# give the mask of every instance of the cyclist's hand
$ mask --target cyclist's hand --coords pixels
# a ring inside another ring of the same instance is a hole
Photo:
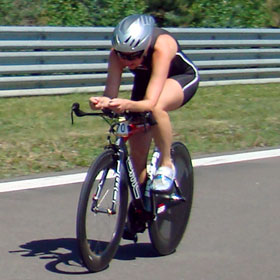
[[[128,99],[114,98],[109,101],[108,108],[117,113],[122,113],[128,109],[128,105],[129,101]]]
[[[91,108],[91,109],[96,110],[102,110],[106,108],[108,108],[109,103],[111,99],[108,97],[102,96],[100,97],[91,97],[89,100],[89,104]]]

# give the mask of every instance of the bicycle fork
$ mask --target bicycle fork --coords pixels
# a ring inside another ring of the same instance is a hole
[[[107,169],[102,172],[100,181],[99,181],[96,194],[93,195],[92,202],[91,211],[95,213],[104,213],[109,215],[113,215],[116,214],[116,209],[118,194],[121,184],[121,168],[122,164],[120,159],[118,159],[117,162],[116,170],[114,172],[114,176],[113,181],[114,179],[114,186],[112,196],[112,203],[111,208],[104,208],[100,207],[100,205],[107,195],[108,191],[101,196],[103,188],[107,178],[109,170]]]
[[[135,174],[130,158],[125,156],[125,154],[121,149],[118,154],[118,157],[116,166],[116,170],[114,170],[114,186],[112,194],[112,203],[111,208],[104,208],[100,207],[101,204],[107,193],[103,193],[102,191],[107,178],[110,174],[108,174],[109,170],[107,169],[102,172],[100,180],[98,184],[96,193],[93,196],[92,200],[91,211],[95,213],[104,213],[110,215],[116,214],[118,194],[120,190],[121,186],[122,178],[125,174],[123,173],[122,166],[124,167],[129,180],[128,180],[130,187],[132,196],[135,206],[139,209],[144,209],[143,202],[141,198],[141,192],[138,181]]]
[[[104,170],[103,170],[100,181],[99,181],[96,193],[93,195],[92,200],[91,211],[95,213],[95,214],[100,213],[109,214],[107,215],[112,215],[116,213],[115,208],[112,203],[112,207],[110,208],[104,208],[100,207],[100,205],[107,195],[108,193],[108,191],[101,196],[104,185],[109,171],[108,169]]]

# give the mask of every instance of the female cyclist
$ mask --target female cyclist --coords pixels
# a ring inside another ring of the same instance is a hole
[[[140,183],[144,185],[146,181],[146,165],[149,148],[152,140],[153,139],[161,154],[160,164],[151,187],[155,190],[164,192],[170,190],[176,172],[171,160],[170,150],[172,141],[172,129],[168,113],[168,111],[175,110],[182,106],[190,100],[196,92],[199,81],[199,75],[196,67],[182,52],[178,43],[172,35],[163,29],[155,27],[155,22],[152,16],[146,15],[132,15],[123,19],[117,26],[114,31],[112,41],[112,47],[109,58],[108,74],[104,94],[102,97],[90,97],[90,105],[92,109],[104,109],[108,108],[118,113],[128,110],[134,112],[152,111],[154,117],[157,123],[149,132],[145,132],[136,135],[130,138],[131,158]],[[118,94],[123,71],[127,66],[134,75],[134,82],[131,99],[126,99],[118,98]]]

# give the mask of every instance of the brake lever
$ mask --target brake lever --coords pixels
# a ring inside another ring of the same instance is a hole
[[[104,109],[106,110],[101,110],[104,112],[100,113],[93,113],[85,112],[81,110],[80,109],[80,104],[78,103],[73,103],[71,110],[71,116],[72,126],[74,123],[74,112],[77,117],[90,116],[102,116],[106,115],[110,118],[116,118],[118,115],[112,111],[110,110]]]
[[[74,125],[74,119],[73,114],[73,110],[71,110],[71,124]]]
[[[80,104],[78,103],[74,103],[72,104],[71,113],[71,121],[73,126],[74,122],[74,112],[76,116],[80,116],[84,115],[82,114],[83,112],[78,108],[80,108]]]

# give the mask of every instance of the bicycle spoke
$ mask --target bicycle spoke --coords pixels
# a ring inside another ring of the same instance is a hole
[[[116,172],[114,172],[116,164],[112,155],[113,151],[106,151],[93,163],[82,189],[77,218],[77,235],[79,243],[79,247],[83,261],[89,270],[98,271],[104,268],[109,262],[115,253],[122,235],[126,215],[127,203],[127,189],[123,188],[116,192],[114,184],[115,180],[114,176],[110,176]],[[114,197],[116,212],[112,211]]]

